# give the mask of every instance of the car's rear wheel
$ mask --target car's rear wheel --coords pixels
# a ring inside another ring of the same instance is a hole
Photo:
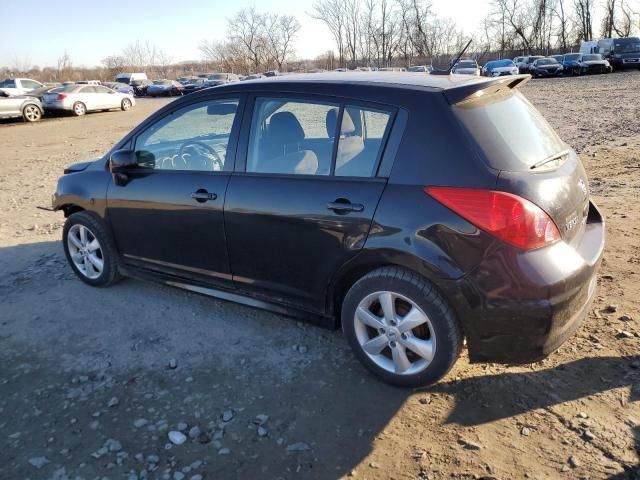
[[[86,107],[84,103],[80,102],[77,102],[73,105],[72,110],[75,116],[81,116],[86,114]]]
[[[39,121],[42,117],[42,112],[41,108],[34,104],[29,104],[24,107],[23,112],[23,117],[25,121],[30,122],[35,122]]]
[[[109,286],[122,278],[118,272],[117,261],[117,253],[108,231],[102,220],[91,212],[82,211],[71,215],[66,221],[63,231],[63,243],[65,254],[70,265],[78,277],[84,282],[93,286]]]
[[[451,368],[460,354],[462,343],[462,333],[453,312],[438,289],[426,279],[411,271],[396,267],[385,267],[369,273],[354,284],[345,297],[342,308],[342,326],[347,339],[357,358],[376,376],[386,382],[403,387],[414,387],[428,385],[441,379]]]
[[[124,111],[129,111],[132,105],[131,99],[126,98],[122,100],[121,105],[121,109]]]

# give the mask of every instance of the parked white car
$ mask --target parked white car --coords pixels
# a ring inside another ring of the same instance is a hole
[[[0,81],[0,91],[3,91],[10,95],[14,96],[19,95],[23,95],[35,89],[40,88],[44,86],[43,84],[37,81],[31,79],[21,78],[8,78]]]
[[[64,110],[69,111],[78,116],[83,115],[87,112],[98,110],[120,109],[127,112],[135,103],[134,97],[130,94],[120,93],[103,86],[97,85],[81,85],[75,84],[61,87],[43,96],[42,103],[45,110]]]

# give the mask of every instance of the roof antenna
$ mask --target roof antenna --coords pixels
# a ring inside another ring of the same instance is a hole
[[[463,49],[462,49],[453,62],[452,62],[447,70],[436,70],[434,69],[431,73],[431,75],[450,75],[452,70],[457,63],[464,54],[472,42],[471,38]]]

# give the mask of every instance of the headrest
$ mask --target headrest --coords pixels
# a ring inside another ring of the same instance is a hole
[[[278,112],[271,116],[268,133],[269,137],[272,142],[277,142],[283,144],[288,144],[300,142],[304,140],[305,136],[304,130],[295,115],[290,112]]]
[[[338,112],[338,108],[333,108],[327,112],[326,117],[326,127],[328,136],[331,138],[335,135]],[[343,113],[342,125],[340,135],[349,135],[355,133],[356,129],[353,121],[351,116],[346,108]]]

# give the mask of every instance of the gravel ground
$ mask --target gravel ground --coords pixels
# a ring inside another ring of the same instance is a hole
[[[62,215],[35,209],[48,203],[63,166],[98,155],[166,101],[142,99],[132,111],[89,114],[82,118],[60,117],[34,125],[0,121],[0,205],[0,417],[0,479],[112,479],[315,478],[606,479],[639,478],[640,420],[640,281],[640,219],[640,120],[638,98],[639,73],[531,81],[522,89],[567,142],[579,151],[590,176],[592,195],[607,217],[608,245],[600,274],[598,297],[583,327],[574,338],[544,362],[526,366],[470,365],[465,356],[439,385],[413,392],[379,384],[356,363],[341,335],[280,316],[151,283],[127,280],[110,289],[94,289],[77,280],[65,262],[60,241]]]

